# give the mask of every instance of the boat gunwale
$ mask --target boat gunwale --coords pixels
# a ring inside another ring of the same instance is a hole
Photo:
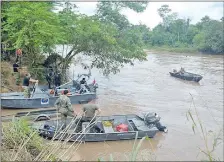
[[[100,134],[98,135],[109,134],[120,134],[125,133],[123,134],[130,133],[135,133],[135,135],[137,131],[138,133],[143,132],[149,132],[158,131],[158,127],[157,129],[156,126],[151,126],[153,127],[148,128],[153,130],[149,130],[141,131],[143,130],[136,131],[132,130],[127,132],[117,132],[101,133],[71,133],[62,131],[58,132],[57,131],[57,135],[59,132],[60,134],[65,133],[75,135],[83,135],[81,134],[85,135],[87,134],[91,135],[95,134],[93,135]],[[144,121],[139,115],[133,114],[121,115],[117,114],[119,115],[105,116],[100,116],[96,117],[99,119],[100,118],[107,118],[109,119],[104,120],[100,120],[96,123],[102,123],[104,121],[113,120],[116,118],[112,118],[113,117],[125,117],[127,120],[128,122],[128,117],[132,117],[129,119],[137,119],[143,121]],[[42,128],[35,128],[39,130],[39,131],[41,130],[54,133],[54,135],[56,131],[55,130],[53,131]],[[57,119],[53,120],[43,122],[41,126],[40,127],[47,122],[53,123],[57,121]],[[111,116],[111,118],[113,119],[110,119]],[[145,122],[144,124],[146,125]]]
[[[9,98],[7,97],[18,96],[22,96],[20,95],[13,95],[11,96],[1,96],[1,101],[2,99],[5,100],[30,100],[39,99],[43,99],[41,97],[33,98]],[[70,95],[67,97],[81,96],[91,95],[95,95],[97,93],[86,93],[84,94],[80,94],[76,95],[78,94]],[[60,96],[48,96],[50,100],[50,98],[56,98]],[[44,98],[46,98],[45,96]]]
[[[98,134],[96,135],[100,134],[98,135],[111,134],[120,134],[135,133],[135,135],[138,131],[138,134],[140,132],[147,132],[158,131],[158,129],[156,130],[151,130],[141,131],[143,130],[137,131],[132,131],[124,132],[116,132],[102,133],[75,133],[63,132],[59,132],[57,133],[66,134],[64,133],[75,135],[87,135],[87,134],[91,135],[95,135]],[[49,132],[54,132],[55,134],[55,131],[50,131],[46,130]],[[157,127],[151,127],[153,128],[148,128],[150,129],[155,128]]]
[[[189,77],[199,77],[197,78],[202,77],[203,78],[201,75],[188,72],[184,72],[192,75],[194,75]],[[172,72],[168,72],[172,75],[176,75],[175,76],[177,75],[182,76],[184,75],[180,75],[178,72],[177,74]]]

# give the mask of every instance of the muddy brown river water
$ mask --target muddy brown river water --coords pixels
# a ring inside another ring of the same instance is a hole
[[[93,70],[92,74],[96,79],[99,85],[98,94],[98,99],[94,102],[98,103],[102,110],[102,115],[136,113],[153,111],[158,113],[161,118],[161,122],[168,127],[169,131],[167,134],[159,132],[152,140],[143,142],[138,156],[138,160],[172,160],[200,160],[204,158],[203,153],[199,153],[199,148],[204,149],[205,144],[199,131],[194,134],[192,127],[192,122],[188,121],[186,115],[190,108],[194,114],[194,106],[196,107],[201,121],[206,130],[216,134],[221,128],[223,131],[223,56],[217,56],[197,54],[174,54],[162,52],[156,53],[149,52],[147,57],[148,61],[142,62],[136,61],[134,66],[126,65],[119,74],[112,75],[108,78],[101,75],[97,70]],[[127,157],[131,150],[134,141],[130,140],[128,141],[107,142],[101,143],[86,143],[81,145],[76,153],[75,151],[72,160],[96,160],[100,157],[107,160],[112,153],[114,160],[128,160]],[[186,71],[202,75],[203,79],[198,83],[186,81],[171,77],[168,72],[174,68],[178,69],[183,66]],[[223,161],[223,144],[220,144],[214,153],[214,155]],[[15,113],[15,110],[2,110],[2,115]],[[75,110],[80,110],[80,105],[74,105]],[[212,138],[210,134],[208,140],[211,145]]]

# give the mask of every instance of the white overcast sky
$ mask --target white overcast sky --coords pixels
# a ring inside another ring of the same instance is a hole
[[[194,24],[199,21],[203,16],[208,15],[210,18],[220,20],[223,15],[223,2],[149,2],[149,3],[146,10],[142,13],[137,13],[131,10],[127,9],[125,9],[122,13],[127,16],[130,22],[134,24],[138,24],[140,22],[146,25],[152,29],[154,27],[158,24],[161,20],[157,12],[157,9],[161,7],[161,5],[168,4],[169,6],[172,10],[172,12],[177,12],[180,18],[189,18],[193,21],[190,22]],[[78,7],[79,12],[85,14],[89,15],[93,15],[94,14],[96,10],[96,6],[97,2],[72,2],[75,3]]]

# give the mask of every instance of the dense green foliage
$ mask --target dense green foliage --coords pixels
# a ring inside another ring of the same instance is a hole
[[[172,49],[185,49],[185,51],[191,51],[193,50],[208,53],[224,53],[223,32],[224,32],[223,25],[223,19],[219,20],[221,21],[211,19],[207,16],[203,17],[200,22],[194,25],[190,23],[190,19],[182,19],[178,18],[178,14],[172,12],[168,5],[164,5],[158,9],[158,13],[162,19],[162,23],[158,24],[153,30],[148,30],[145,25],[139,25],[135,27],[140,29],[144,32],[143,39],[146,45],[150,48],[157,47],[161,47],[161,46]]]
[[[21,48],[23,51],[23,64],[28,65],[35,76],[39,78],[42,72],[39,68],[47,67],[45,59],[46,59],[46,54],[55,56],[54,48],[57,44],[70,45],[71,49],[64,58],[59,59],[55,71],[61,70],[62,74],[66,74],[65,72],[76,55],[80,53],[89,56],[93,60],[91,67],[101,68],[104,75],[107,75],[111,73],[117,73],[122,66],[126,63],[132,63],[133,59],[146,60],[146,55],[143,50],[143,42],[141,38],[141,34],[136,31],[125,17],[119,13],[120,9],[127,7],[136,11],[137,12],[143,12],[147,5],[147,2],[138,3],[132,2],[119,2],[115,3],[109,2],[99,2],[97,14],[93,16],[87,16],[79,13],[75,10],[76,6],[68,2],[64,3],[66,4],[63,10],[59,12],[53,12],[54,7],[59,3],[41,2],[3,2],[2,9],[2,35],[5,35],[2,39],[3,44],[5,44],[7,50]],[[126,25],[122,24],[125,21]],[[113,21],[110,21],[112,17]]]
[[[44,59],[43,52],[46,52],[46,50],[52,48],[57,43],[60,38],[60,29],[59,22],[55,14],[51,11],[53,8],[53,4],[48,2],[44,3],[38,2],[3,2],[2,7],[2,33],[3,37],[1,42],[7,46],[7,50],[13,50],[20,48],[22,49],[23,53],[22,61],[23,65],[27,65],[32,74],[40,79],[43,78],[40,64],[42,63]]]

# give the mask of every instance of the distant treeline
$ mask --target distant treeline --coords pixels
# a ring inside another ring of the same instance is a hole
[[[143,40],[145,45],[149,48],[160,47],[183,49],[191,51],[197,51],[205,53],[224,54],[224,44],[223,40],[224,30],[223,26],[224,22],[224,18],[220,16],[220,20],[213,20],[208,16],[204,16],[199,22],[194,25],[190,23],[191,19],[184,19],[178,18],[178,14],[172,12],[168,5],[164,5],[158,9],[158,13],[163,21],[151,30],[145,25],[136,25],[135,27],[141,31]]]

